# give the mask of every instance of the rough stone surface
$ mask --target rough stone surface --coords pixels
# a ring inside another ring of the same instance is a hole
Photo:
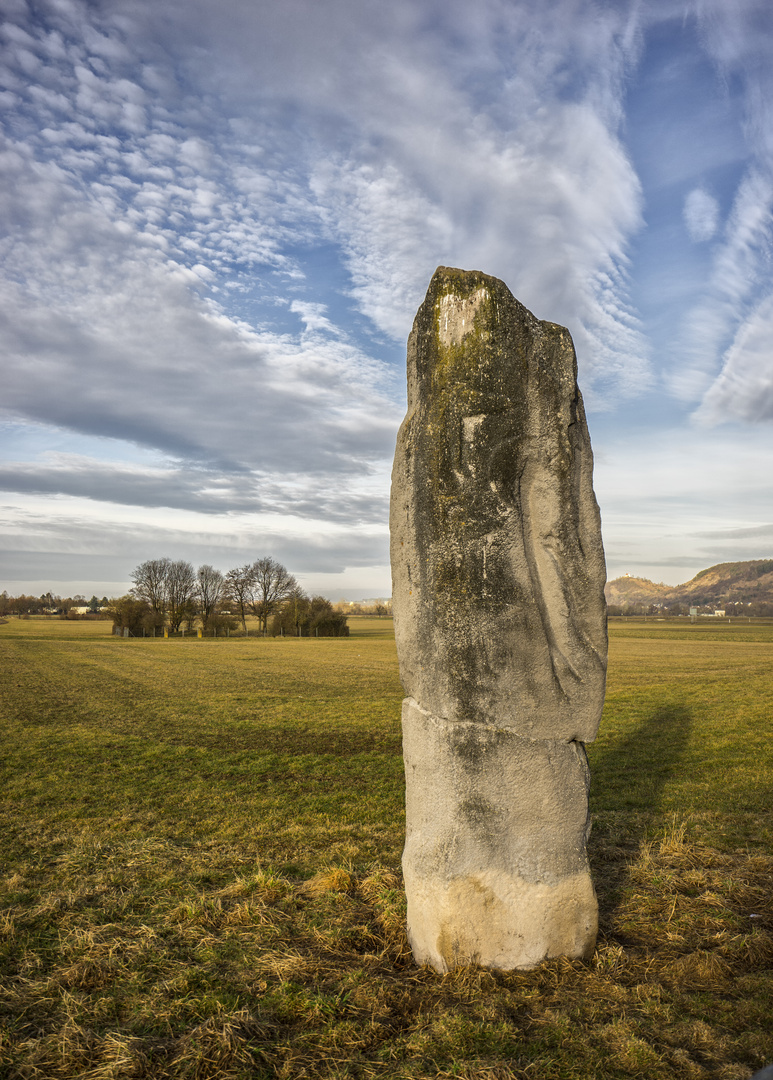
[[[499,280],[483,274],[440,267],[434,275],[408,342],[408,412],[399,433],[393,473],[390,523],[394,614],[401,678],[407,696],[403,708],[407,832],[403,863],[408,899],[409,934],[416,959],[442,971],[466,962],[507,969],[533,966],[549,955],[586,956],[596,942],[597,906],[586,859],[588,768],[583,744],[595,737],[603,704],[606,666],[605,571],[598,510],[592,488],[592,457],[570,336],[565,328],[535,319]]]

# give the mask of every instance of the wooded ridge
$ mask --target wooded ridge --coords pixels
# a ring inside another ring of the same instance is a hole
[[[627,574],[608,582],[605,591],[611,614],[624,613],[631,608],[652,607],[666,610],[672,614],[686,613],[690,607],[722,608],[729,614],[740,614],[739,607],[752,608],[751,614],[773,614],[773,559],[720,563],[701,571],[688,582],[675,586],[670,586]],[[772,609],[763,611],[763,607]],[[621,608],[622,612],[613,609]]]

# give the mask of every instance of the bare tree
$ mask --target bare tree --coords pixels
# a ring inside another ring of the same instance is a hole
[[[288,572],[286,568],[271,557],[265,557],[254,562],[251,567],[254,580],[254,596],[250,606],[254,613],[260,620],[263,633],[267,633],[268,619],[282,601],[290,595],[298,586],[296,579]]]
[[[225,586],[225,581],[222,573],[206,563],[198,568],[198,600],[203,629],[205,630],[223,595]]]
[[[170,563],[167,568],[165,597],[167,614],[171,630],[176,633],[184,619],[195,617],[195,601],[198,584],[196,574],[191,563],[184,560],[178,560]]]
[[[226,593],[231,603],[239,613],[244,632],[246,633],[246,613],[253,600],[255,584],[253,569],[250,564],[246,564],[228,571],[225,577],[225,585]]]
[[[300,585],[296,584],[293,589],[289,591],[279,614],[276,618],[280,627],[290,633],[300,636],[300,628],[308,610],[309,598]]]
[[[132,573],[131,578],[133,585],[131,592],[136,598],[146,601],[156,613],[162,614],[165,609],[167,585],[167,573],[172,561],[168,558],[160,558],[146,561],[138,566]]]

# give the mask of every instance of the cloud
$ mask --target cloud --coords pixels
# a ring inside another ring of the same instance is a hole
[[[716,234],[719,217],[719,204],[717,200],[702,188],[695,188],[686,196],[683,213],[686,226],[691,239],[695,242],[704,242],[709,240]]]
[[[216,11],[198,0],[188,4],[178,43],[166,42],[175,55],[206,40],[209,53],[197,76],[206,90],[216,70],[218,91],[239,114],[243,139],[270,146],[272,125],[302,129],[307,188],[320,223],[339,248],[351,279],[350,292],[362,311],[382,333],[402,344],[435,266],[441,263],[481,269],[503,278],[523,302],[542,317],[567,324],[575,335],[585,385],[595,381],[606,395],[635,393],[650,381],[647,350],[627,288],[627,244],[642,224],[640,186],[617,131],[623,115],[624,77],[639,51],[636,6],[609,8],[485,0],[472,11],[462,0],[418,5],[400,0],[386,7],[372,0],[356,5],[336,0],[323,6],[303,0],[272,7],[257,20],[246,7],[229,0]],[[182,9],[170,4],[166,15],[176,22]],[[159,23],[140,5],[141,14],[159,31]]]
[[[711,424],[731,420],[759,422],[773,420],[773,295],[765,298],[754,310],[737,332],[732,344],[725,354],[722,371],[707,391],[695,416],[698,421]]]
[[[709,530],[701,535],[709,539],[722,539],[729,542],[740,540],[760,541],[768,546],[773,539],[773,522],[769,522],[763,525],[748,527],[735,527]]]
[[[131,514],[117,515],[113,521],[104,521],[93,502],[75,498],[38,499],[28,496],[0,507],[0,551],[3,567],[2,589],[19,590],[15,582],[48,582],[47,586],[79,579],[84,582],[113,582],[119,592],[127,591],[132,569],[144,559],[163,556],[188,559],[196,565],[210,563],[225,571],[269,553],[295,573],[307,580],[318,575],[331,575],[331,582],[348,570],[379,584],[376,593],[389,590],[388,532],[385,526],[326,523],[310,530],[307,522],[268,515],[238,514],[217,519],[192,512],[157,512],[142,523]]]
[[[614,395],[640,392],[650,380],[646,346],[627,294],[625,242],[641,223],[639,184],[624,153],[590,108],[556,104],[540,120],[505,136],[479,135],[471,120],[467,141],[438,134],[432,160],[438,175],[453,175],[441,197],[433,199],[426,186],[394,163],[362,164],[343,159],[321,162],[312,179],[312,191],[334,211],[335,227],[353,281],[352,294],[381,330],[403,339],[436,264],[482,269],[504,279],[516,296],[540,317],[567,324],[574,334],[584,384],[598,384]]]
[[[765,345],[773,302],[773,281],[770,270],[773,251],[773,69],[770,63],[770,9],[758,0],[701,0],[696,9],[705,47],[726,80],[740,85],[751,162],[739,183],[729,218],[713,254],[711,275],[704,297],[686,317],[680,342],[683,360],[668,381],[672,391],[683,400],[699,402],[694,419],[711,425],[726,420],[767,421],[773,418],[773,369]],[[698,187],[687,196],[684,219],[694,241],[715,237],[718,216],[710,195]]]
[[[770,93],[773,88],[773,73],[770,62],[771,11],[765,0],[700,0],[696,7],[706,47],[727,80],[737,79],[743,84],[747,131],[750,144],[756,147],[760,156],[769,160],[773,154],[773,107]]]
[[[236,473],[172,462],[156,467],[110,463],[86,456],[67,453],[52,453],[37,461],[19,461],[0,464],[0,491],[40,495],[62,495],[92,500],[99,503],[144,508],[170,508],[210,515],[259,514],[286,514],[315,522],[362,524],[383,524],[388,514],[388,496],[385,476],[369,477],[359,484],[352,482],[345,489],[302,475],[275,478],[259,471]]]
[[[290,310],[299,316],[304,325],[306,334],[316,334],[321,332],[339,334],[338,330],[325,315],[326,305],[319,303],[297,300],[293,300],[290,305]]]
[[[359,474],[390,453],[399,410],[387,397],[388,380],[382,366],[340,335],[295,339],[288,335],[261,333],[225,314],[214,300],[201,295],[207,268],[181,266],[141,230],[112,219],[98,201],[85,199],[56,165],[35,163],[24,149],[7,141],[4,162],[7,182],[1,211],[7,221],[19,223],[5,242],[5,275],[0,280],[0,339],[5,359],[5,413],[81,432],[119,438],[202,462],[220,461],[237,470],[256,468],[266,472]],[[324,325],[318,305],[299,307],[318,329]]]
[[[740,185],[720,243],[715,247],[709,284],[702,299],[687,315],[681,337],[682,364],[670,377],[670,385],[674,393],[685,400],[698,400],[709,391],[726,350],[733,349],[737,353],[747,335],[746,322],[755,312],[770,287],[769,262],[773,237],[773,176],[754,167],[744,177]]]
[[[318,6],[302,0],[258,18],[230,1],[214,25],[209,5],[158,9],[144,3],[73,3],[44,6],[45,19],[7,30],[18,101],[14,129],[25,136],[4,141],[2,217],[14,226],[4,244],[0,338],[7,360],[5,415],[148,446],[197,466],[258,475],[361,476],[391,454],[402,392],[379,363],[345,334],[318,299],[296,294],[287,307],[305,323],[303,333],[276,330],[233,308],[229,294],[279,296],[277,281],[299,281],[292,246],[332,237],[350,276],[349,292],[378,331],[402,343],[434,267],[444,261],[498,273],[536,314],[571,325],[585,380],[630,394],[648,380],[645,347],[626,291],[626,244],[641,223],[639,183],[616,133],[631,26],[623,14],[597,12],[592,33],[579,17],[565,26],[562,5],[525,5],[528,21],[489,0],[472,20],[465,5],[437,6],[435,23],[403,1],[388,13],[370,1],[354,14],[349,3],[333,2],[320,20]],[[303,134],[282,121],[287,110],[303,111]],[[193,42],[208,49],[194,71],[187,59]],[[374,47],[368,65],[347,63],[367,45]],[[581,87],[578,102],[560,99],[569,82]],[[62,466],[46,473],[48,485],[67,471]]]
[[[671,585],[680,583],[704,568],[722,560],[770,557],[771,497],[769,433],[762,427],[693,427],[687,424],[681,427],[623,431],[598,426],[592,431],[596,461],[594,486],[601,510],[603,536],[610,578],[629,571],[659,581],[664,574]]]

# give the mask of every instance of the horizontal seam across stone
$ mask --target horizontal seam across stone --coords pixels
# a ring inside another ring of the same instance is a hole
[[[407,697],[403,699],[403,704],[408,703],[439,728],[445,727],[450,728],[469,728],[478,731],[482,730],[486,732],[502,732],[521,740],[533,744],[543,744],[547,746],[564,746],[584,742],[577,739],[546,739],[532,738],[511,727],[491,724],[484,721],[475,721],[455,720],[445,717],[440,717],[421,706],[414,697]]]

